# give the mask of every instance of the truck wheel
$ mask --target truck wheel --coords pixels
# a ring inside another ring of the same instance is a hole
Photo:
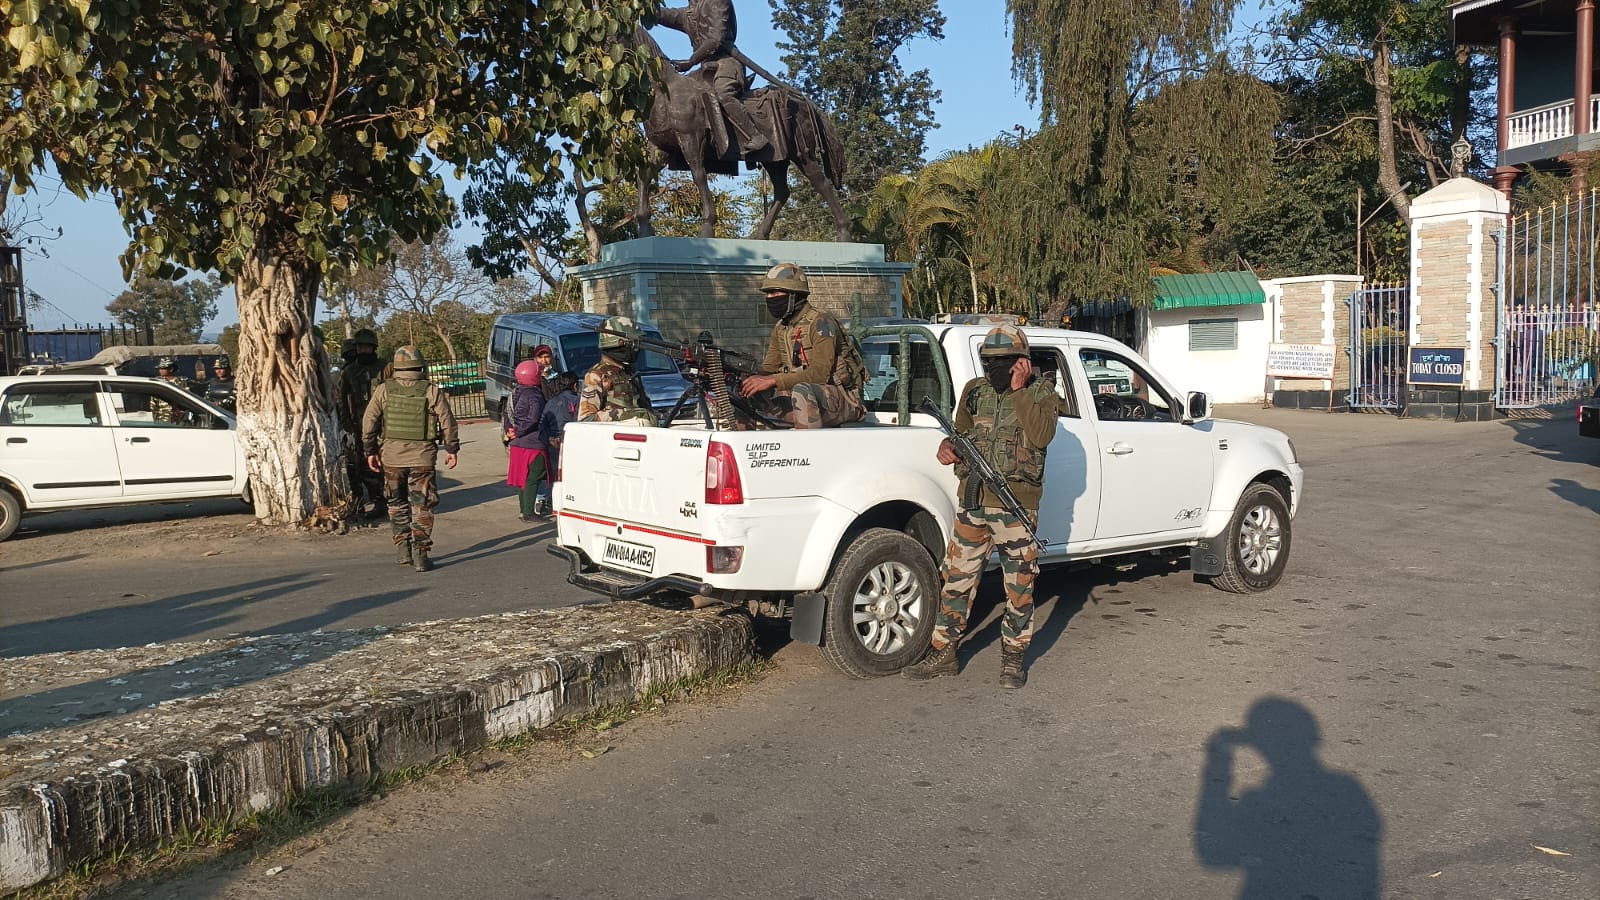
[[[1276,585],[1284,573],[1291,546],[1291,523],[1287,505],[1280,493],[1269,484],[1257,483],[1249,486],[1241,496],[1224,538],[1224,571],[1210,582],[1222,590],[1237,593],[1251,593],[1269,590]]]
[[[19,525],[21,517],[21,504],[15,495],[8,489],[0,487],[0,541],[7,539],[15,532]]]
[[[862,678],[891,675],[920,658],[927,648],[935,621],[940,584],[937,569],[927,550],[908,534],[884,528],[871,528],[856,536],[840,557],[823,592],[827,600],[821,651],[831,664],[852,677]]]

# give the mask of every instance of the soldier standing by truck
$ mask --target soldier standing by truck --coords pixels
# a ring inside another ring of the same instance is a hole
[[[740,385],[740,394],[748,399],[769,390],[780,417],[797,428],[833,427],[863,419],[866,411],[861,392],[865,381],[865,368],[861,355],[835,316],[808,304],[809,288],[805,273],[798,264],[785,262],[770,269],[761,285],[768,311],[777,319],[761,369],[764,374],[746,377]]]
[[[1002,687],[1019,688],[1026,684],[1025,654],[1032,637],[1033,585],[1038,573],[1038,549],[1022,519],[1010,512],[959,456],[948,438],[938,447],[937,458],[942,465],[955,465],[960,482],[959,505],[941,573],[943,588],[929,651],[922,660],[904,670],[908,677],[920,680],[959,673],[957,649],[990,550],[1000,550],[1006,597],[1002,626]],[[985,374],[966,384],[955,409],[954,427],[965,434],[1001,475],[1034,525],[1042,496],[1047,445],[1055,435],[1061,400],[1046,380],[1034,378],[1026,336],[1016,326],[1002,325],[988,331],[979,352]]]
[[[394,543],[397,548],[397,563],[411,564],[418,573],[431,570],[432,527],[438,496],[435,480],[437,454],[442,441],[447,469],[455,467],[460,446],[457,424],[443,392],[427,380],[423,356],[414,346],[406,345],[394,351],[394,377],[376,385],[362,419],[363,450],[369,471],[382,473]]]

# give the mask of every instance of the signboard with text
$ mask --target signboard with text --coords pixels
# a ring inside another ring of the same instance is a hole
[[[1268,346],[1268,375],[1272,377],[1291,378],[1329,379],[1333,377],[1336,355],[1335,344],[1291,344],[1273,343]]]
[[[1464,383],[1465,348],[1436,348],[1410,347],[1407,374],[1409,383],[1416,385],[1451,387],[1462,387]]]

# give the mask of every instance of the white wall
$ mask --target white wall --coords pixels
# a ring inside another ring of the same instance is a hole
[[[1269,296],[1268,303],[1149,311],[1146,356],[1158,371],[1183,391],[1205,391],[1213,403],[1240,403],[1259,402],[1264,398],[1265,368],[1275,306]],[[1189,325],[1190,319],[1227,319],[1238,319],[1237,349],[1228,351],[1189,351]]]

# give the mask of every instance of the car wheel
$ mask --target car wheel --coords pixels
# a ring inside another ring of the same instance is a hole
[[[7,539],[15,532],[19,525],[21,517],[21,503],[9,489],[0,488],[0,541]]]
[[[839,558],[823,593],[827,600],[821,651],[831,664],[851,677],[864,678],[894,674],[924,655],[935,623],[940,585],[938,571],[927,550],[908,534],[884,528],[871,528],[856,536]]]
[[[1239,501],[1224,538],[1223,572],[1210,581],[1215,587],[1234,593],[1251,593],[1269,590],[1277,584],[1285,570],[1291,547],[1291,523],[1287,504],[1279,491],[1267,484],[1257,483],[1248,487]]]

